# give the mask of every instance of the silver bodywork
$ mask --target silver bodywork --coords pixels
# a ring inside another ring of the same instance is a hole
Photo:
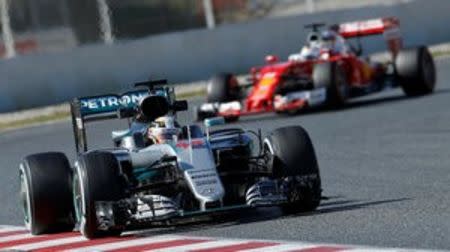
[[[149,167],[165,157],[176,157],[177,166],[180,171],[190,190],[198,202],[200,211],[205,211],[207,203],[215,203],[217,207],[222,207],[225,193],[224,187],[218,173],[210,142],[208,137],[181,139],[168,144],[154,144],[144,148],[139,149],[136,145],[136,139],[132,135],[136,132],[124,131],[113,132],[113,138],[116,142],[120,137],[119,149],[111,151],[119,161],[127,161],[131,163],[134,168],[145,167]],[[162,219],[184,214],[176,200],[171,198],[160,195],[155,195],[150,192],[148,194],[144,193],[140,193],[135,199],[137,206],[137,212],[131,215],[133,219],[140,220],[155,220]],[[111,219],[109,218],[104,218],[105,212],[104,207],[101,207],[102,211],[97,214],[104,219]]]

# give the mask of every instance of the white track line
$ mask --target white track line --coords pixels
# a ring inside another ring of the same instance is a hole
[[[17,231],[25,231],[26,229],[25,227],[9,226],[0,226],[0,234],[3,233]]]
[[[253,249],[244,249],[239,251],[246,252],[264,252],[289,251],[303,249],[308,249],[332,247],[342,248],[342,251],[361,252],[428,252],[437,250],[395,248],[368,247],[355,245],[323,244],[316,244],[305,242],[298,242],[250,239],[231,239],[216,237],[183,236],[173,235],[164,235],[152,237],[135,237],[128,240],[122,240],[105,244],[88,246],[90,245],[86,245],[77,246],[78,242],[88,241],[83,236],[69,237],[61,237],[56,239],[51,235],[39,236],[45,237],[49,240],[39,241],[31,243],[1,248],[9,250],[20,250],[24,251],[49,248],[60,245],[68,245],[73,243],[73,251],[105,251],[113,249],[124,249],[144,245],[150,245],[162,242],[170,242],[194,239],[205,241],[197,243],[184,245],[178,245],[174,244],[166,248],[148,250],[154,252],[179,252],[200,249],[212,249],[226,246],[239,245],[251,242],[267,242],[280,243],[274,245]],[[23,231],[27,230],[23,227],[0,225],[0,235],[3,234],[7,236],[0,237],[0,244],[28,239],[36,237],[28,233],[22,234],[14,234],[15,231]],[[14,232],[10,234],[6,233]]]
[[[33,235],[26,233],[28,234],[24,234],[14,235],[4,237],[0,237],[0,243],[15,241],[19,240],[28,239],[34,237]]]
[[[7,247],[7,249],[12,250],[18,250],[27,251],[31,250],[42,249],[55,246],[69,244],[79,242],[86,241],[87,239],[81,236],[77,237],[74,237],[57,239],[40,242],[32,243],[30,244]]]
[[[140,238],[136,239],[127,241],[121,241],[105,244],[93,246],[85,246],[80,248],[76,248],[71,250],[66,250],[67,252],[71,251],[75,252],[75,251],[79,252],[88,251],[105,251],[115,249],[119,249],[148,244],[160,242],[166,242],[184,239],[188,238],[186,237],[172,236],[156,236],[158,237]]]

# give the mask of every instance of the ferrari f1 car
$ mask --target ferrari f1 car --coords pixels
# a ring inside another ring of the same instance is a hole
[[[348,99],[381,91],[385,89],[400,86],[408,96],[414,96],[428,94],[434,90],[436,78],[434,62],[432,57],[427,48],[423,46],[414,48],[404,49],[400,32],[398,19],[390,17],[334,25],[324,30],[320,29],[325,24],[312,24],[304,27],[312,30],[307,38],[307,43],[302,49],[300,53],[291,55],[287,62],[278,62],[277,56],[267,55],[265,66],[252,68],[249,83],[239,83],[234,75],[226,73],[215,76],[209,81],[207,88],[207,102],[198,108],[196,116],[200,119],[220,115],[230,121],[237,120],[240,116],[266,112],[295,113],[305,108],[323,105],[328,105],[334,109],[346,103]],[[360,57],[363,53],[360,38],[366,36],[383,34],[386,41],[391,58],[388,62],[374,62],[365,57]],[[356,38],[357,44],[351,44],[345,39]]]
[[[212,130],[213,126],[223,123],[223,118],[205,119],[205,130],[198,125],[180,126],[176,121],[176,113],[187,109],[187,102],[175,100],[173,88],[164,85],[164,81],[137,84],[148,88],[128,92],[121,95],[108,95],[75,99],[71,104],[72,119],[77,153],[76,161],[71,166],[65,154],[56,152],[35,154],[25,157],[20,165],[21,199],[26,227],[35,235],[79,229],[84,236],[90,239],[105,236],[118,235],[125,230],[152,226],[155,222],[159,225],[186,217],[256,207],[279,206],[288,213],[315,210],[321,201],[321,182],[317,160],[312,143],[306,131],[300,126],[285,127],[277,129],[263,138],[261,132],[237,128]],[[127,118],[131,126],[125,130],[112,132],[113,148],[88,150],[86,138],[86,123],[95,121],[119,118]]]

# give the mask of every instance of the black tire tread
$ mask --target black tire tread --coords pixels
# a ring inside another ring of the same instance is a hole
[[[229,102],[237,99],[236,95],[234,94],[236,90],[231,90],[230,83],[234,77],[231,73],[221,73],[214,76],[209,80],[207,90],[207,100],[209,103],[224,102]]]
[[[314,88],[318,88],[325,87],[327,90],[327,97],[326,104],[331,107],[335,108],[344,105],[348,97],[348,94],[341,94],[338,89],[337,80],[338,75],[345,80],[347,79],[344,70],[339,66],[337,62],[322,62],[314,65],[313,72],[313,82]],[[346,82],[344,85],[348,85]]]
[[[55,152],[42,153],[31,155],[24,158],[23,163],[25,171],[24,175],[28,177],[29,185],[29,190],[31,195],[30,199],[31,217],[33,219],[30,232],[34,235],[37,235],[58,232],[71,231],[74,227],[72,196],[71,185],[71,173],[72,173],[68,159],[63,153]]]
[[[428,94],[433,92],[435,86],[436,78],[435,67],[434,62],[430,53],[428,49],[424,46],[419,46],[421,47],[407,49],[400,51],[395,60],[395,67],[397,75],[398,80],[403,90],[407,96],[416,96]],[[429,60],[431,65],[432,76],[432,80],[427,82],[425,77],[425,73],[423,67],[423,60]]]
[[[94,201],[118,201],[124,197],[124,192],[122,187],[122,183],[119,172],[119,164],[115,156],[111,153],[97,151],[99,152],[91,152],[80,156],[79,161],[80,168],[87,175],[81,179],[85,186],[86,215],[86,227],[82,232],[84,236],[90,239],[108,236],[115,236],[120,234],[120,230],[102,231],[97,229],[97,222]]]
[[[319,173],[318,164],[312,142],[306,130],[299,126],[289,126],[287,127],[279,128],[273,131],[268,137],[269,140],[272,144],[272,146],[277,157],[275,162],[279,162],[279,165],[283,167],[282,173],[275,175],[281,177],[288,176],[305,175],[313,173]],[[289,164],[302,164],[301,168]]]
[[[290,126],[277,129],[270,134],[267,139],[272,145],[274,157],[272,172],[274,177],[279,178],[300,176],[307,175],[317,175],[317,178],[308,182],[312,185],[302,189],[302,198],[296,202],[292,202],[284,205],[282,207],[283,212],[289,214],[304,211],[311,211],[317,208],[320,203],[321,195],[321,184],[319,168],[314,148],[311,140],[306,130],[299,126]]]

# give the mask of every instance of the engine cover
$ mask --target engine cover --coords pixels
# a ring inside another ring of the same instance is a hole
[[[208,142],[203,138],[198,138],[196,139],[179,141],[176,146],[180,165],[189,187],[196,198],[196,199],[200,201],[200,209],[205,210],[208,203],[220,201],[221,203],[225,193],[222,183],[218,174],[212,152]]]

